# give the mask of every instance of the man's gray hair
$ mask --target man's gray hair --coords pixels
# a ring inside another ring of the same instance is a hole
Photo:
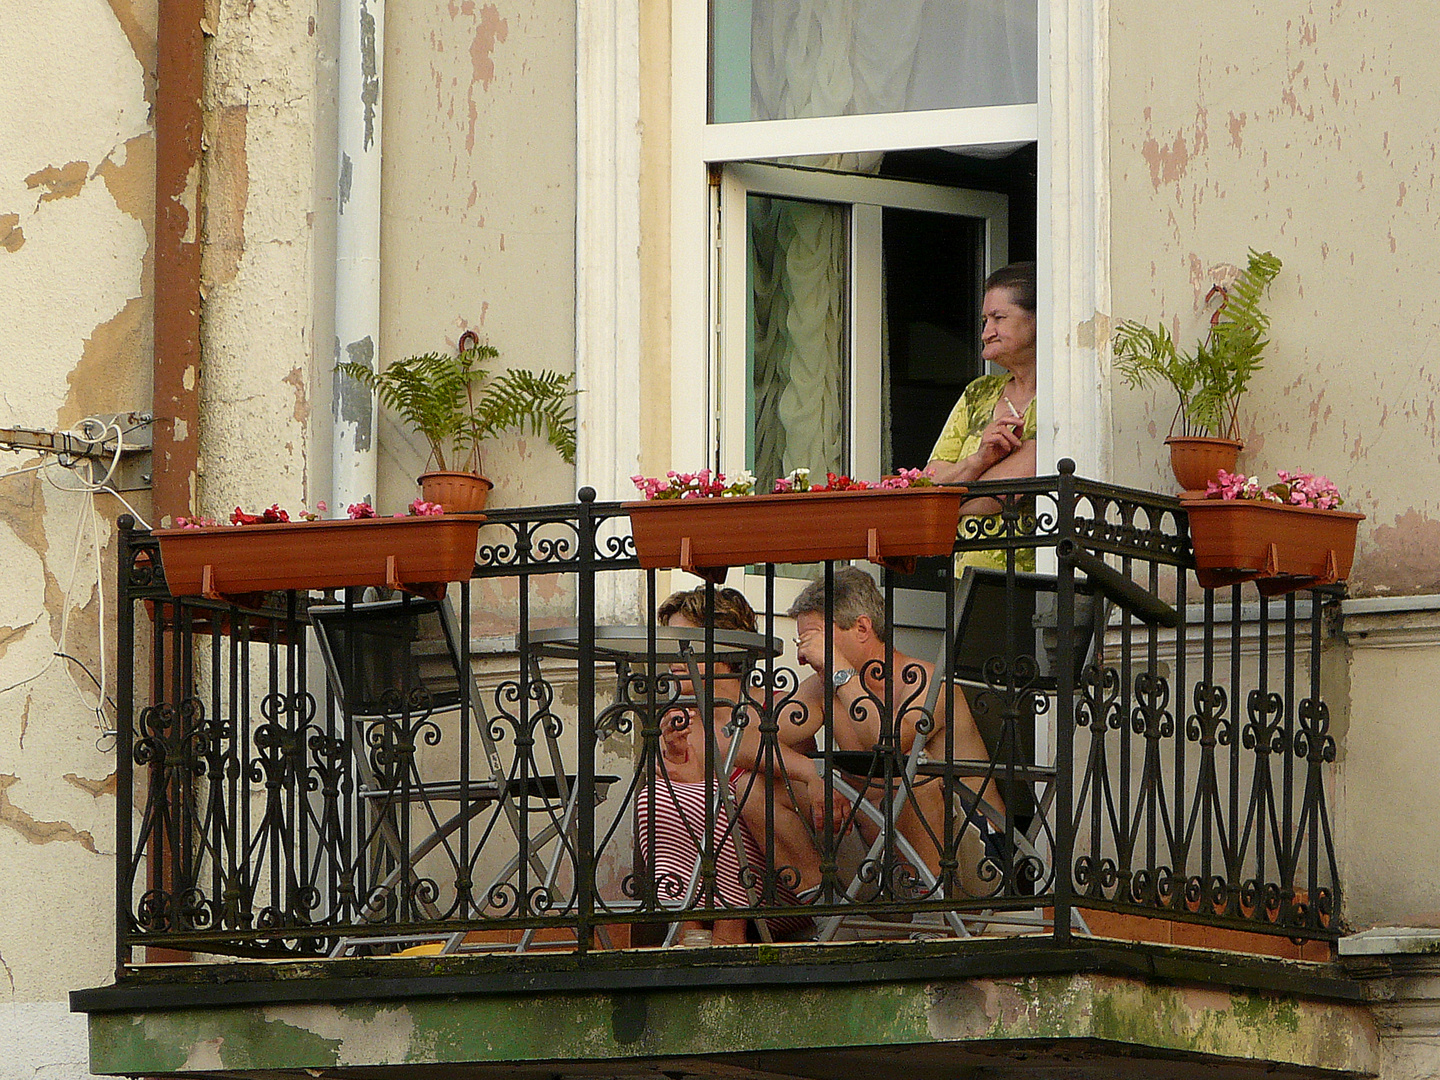
[[[873,578],[862,570],[852,567],[836,570],[834,577],[832,614],[834,625],[841,629],[852,629],[861,615],[869,618],[873,630],[880,642],[888,641],[889,631],[886,623],[884,600]],[[824,618],[826,613],[825,583],[823,578],[805,587],[792,604],[787,613],[792,619],[804,614],[814,614]]]

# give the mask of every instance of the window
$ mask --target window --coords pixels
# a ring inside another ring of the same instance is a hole
[[[747,163],[725,167],[720,192],[719,466],[723,471],[753,470],[762,490],[798,466],[871,478],[902,468],[921,466],[961,388],[980,372],[977,314],[986,273],[1008,260],[1008,197],[1002,194],[876,177]]]
[[[1033,54],[1033,94],[928,92],[922,52],[934,38],[919,34],[909,79],[880,86],[874,75],[903,69],[876,65],[861,28],[810,27],[789,40],[803,57],[818,42],[834,62],[809,67],[819,91],[806,96],[792,87],[785,108],[755,108],[758,25],[782,26],[802,5],[786,0],[672,0],[669,25],[670,99],[668,278],[669,462],[676,468],[715,463],[754,436],[746,380],[754,376],[748,288],[737,290],[747,309],[734,307],[737,264],[747,285],[747,237],[736,221],[764,211],[750,197],[833,206],[845,224],[845,327],[829,360],[849,380],[851,428],[839,437],[852,461],[901,462],[925,437],[895,425],[908,397],[941,394],[932,368],[901,355],[903,334],[933,332],[914,311],[929,299],[903,296],[904,260],[921,256],[904,248],[907,207],[811,192],[739,188],[746,213],[722,215],[722,202],[734,202],[737,168],[771,167],[910,182],[1007,196],[1009,259],[1035,258],[1039,269],[1041,458],[1074,456],[1087,476],[1107,476],[1109,419],[1102,348],[1083,331],[1108,309],[1108,218],[1103,79],[1106,21],[1093,0],[1033,0],[1028,4],[983,0],[921,0],[916,4],[809,5],[810,9],[884,8],[900,26],[907,11],[934,20],[964,7],[967,15],[1011,18],[1002,49],[981,33],[987,55],[1005,55],[1013,76]],[[887,434],[882,408],[858,415],[862,357],[854,345],[864,281],[879,275],[884,321],[879,388],[890,408]],[[865,221],[855,205],[880,207],[879,260],[863,254]],[[851,91],[844,105],[819,108],[815,101],[841,99],[840,85],[858,74],[866,86]],[[866,111],[863,95],[900,103],[890,112]],[[958,316],[934,325],[964,337]],[[748,113],[744,86],[752,83]],[[891,56],[904,51],[891,40]]]

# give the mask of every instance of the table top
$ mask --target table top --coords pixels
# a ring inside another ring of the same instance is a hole
[[[706,650],[707,634],[713,633],[713,647],[716,661],[744,665],[782,655],[784,646],[781,639],[753,632],[676,626],[646,626],[602,625],[594,627],[594,657],[598,660],[644,662],[650,655],[651,634],[654,641],[654,655],[658,663],[667,663],[702,657]],[[581,627],[562,627],[533,631],[528,636],[528,644],[538,655],[570,659],[579,659]]]

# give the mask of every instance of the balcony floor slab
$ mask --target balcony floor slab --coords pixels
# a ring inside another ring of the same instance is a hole
[[[669,979],[651,967],[645,981],[582,989],[481,988],[467,976],[395,968],[389,977],[358,977],[344,1000],[294,992],[302,965],[193,965],[143,975],[149,990],[170,989],[169,1005],[116,998],[140,986],[79,993],[75,1005],[90,1010],[91,1070],[98,1074],[417,1080],[442,1075],[463,1080],[708,1076],[723,1080],[771,1080],[781,1076],[839,1080],[858,1075],[924,1080],[973,1075],[1187,1076],[1205,1067],[1209,1076],[1366,1076],[1379,1070],[1374,1020],[1346,982],[1318,966],[1279,961],[1243,961],[1186,950],[1094,945],[1062,954],[1072,969],[980,976],[947,975],[932,960],[930,976],[885,980],[886,966],[834,965],[834,981],[796,977],[740,985],[733,977],[744,965],[696,953],[689,971],[708,972],[705,980]],[[212,990],[250,990],[223,1004]],[[270,978],[246,979],[242,968],[267,968]]]

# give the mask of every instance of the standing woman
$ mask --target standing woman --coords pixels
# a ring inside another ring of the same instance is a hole
[[[980,376],[969,384],[954,407],[932,451],[925,472],[939,483],[962,483],[1036,476],[1036,278],[1034,262],[1015,263],[994,272],[985,282],[982,312],[982,357],[1006,369],[1006,373]],[[962,523],[961,536],[999,536],[1003,527],[996,499],[971,499],[961,508],[965,515],[983,515],[978,522]],[[957,555],[957,570],[964,565],[1005,567],[1005,551],[971,551]],[[1016,552],[1017,570],[1034,569],[1034,552],[1029,549]]]

